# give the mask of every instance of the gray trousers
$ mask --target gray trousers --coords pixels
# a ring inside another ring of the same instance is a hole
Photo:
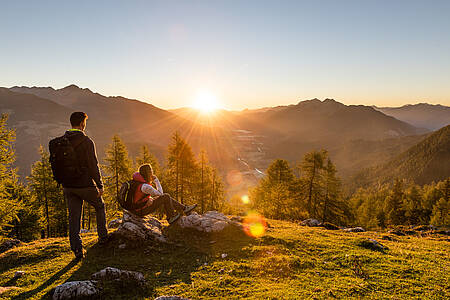
[[[69,214],[69,240],[72,251],[78,251],[82,249],[82,242],[80,236],[81,212],[82,214],[83,199],[94,207],[96,213],[97,229],[99,239],[107,236],[105,209],[104,203],[101,197],[98,197],[98,193],[96,187],[87,187],[85,188],[64,188],[63,190],[67,202]]]

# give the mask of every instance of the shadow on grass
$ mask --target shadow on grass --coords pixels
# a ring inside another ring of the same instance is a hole
[[[32,297],[45,289],[50,286],[64,274],[74,267],[78,262],[75,260],[73,260],[69,263],[63,268],[56,273],[52,275],[49,279],[36,288],[30,291],[25,292],[13,297],[12,299],[27,299],[31,297]],[[10,281],[14,280],[14,278],[10,280]],[[6,284],[9,285],[9,282]]]
[[[131,248],[119,249],[118,245],[122,242],[115,240],[110,241],[108,245],[100,246],[96,244],[87,250],[86,257],[82,260],[81,265],[66,281],[89,280],[92,274],[101,270],[106,267],[113,267],[124,270],[135,271],[143,273],[147,283],[144,289],[122,288],[115,288],[104,290],[104,295],[109,299],[138,299],[155,297],[157,288],[170,285],[183,283],[188,285],[192,283],[191,274],[199,269],[205,263],[209,264],[220,257],[222,253],[238,253],[251,240],[245,236],[241,238],[234,235],[201,235],[197,232],[184,232],[179,235],[171,233],[171,240],[178,242],[169,244],[161,244],[149,241],[144,244],[136,245]]]
[[[20,266],[29,264],[33,264],[56,257],[60,256],[61,250],[59,249],[55,249],[43,249],[40,253],[31,254],[24,251],[22,252],[12,251],[3,255],[0,259],[0,273],[12,268],[16,268]]]

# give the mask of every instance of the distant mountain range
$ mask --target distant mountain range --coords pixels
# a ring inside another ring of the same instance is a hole
[[[89,116],[87,133],[95,139],[99,156],[103,157],[105,146],[110,143],[112,135],[117,133],[124,139],[132,155],[136,155],[140,145],[147,144],[159,159],[163,160],[166,149],[173,132],[178,131],[186,138],[196,152],[202,148],[206,149],[212,163],[216,165],[224,176],[231,170],[238,170],[242,173],[247,186],[255,183],[273,159],[284,158],[295,164],[305,153],[314,149],[328,149],[332,158],[337,166],[341,176],[348,177],[369,166],[378,164],[397,155],[421,140],[428,131],[387,115],[373,107],[358,105],[345,105],[332,99],[321,101],[317,99],[302,101],[294,105],[272,107],[254,110],[234,111],[219,110],[213,117],[204,116],[189,108],[167,111],[147,103],[121,97],[106,97],[87,89],[71,85],[61,89],[54,89],[50,87],[26,87],[0,88],[0,112],[10,113],[9,126],[17,129],[17,163],[23,176],[29,174],[31,163],[38,159],[37,150],[39,144],[47,145],[49,139],[62,134],[69,126],[68,118],[73,111],[85,111]]]
[[[450,177],[450,124],[433,133],[412,147],[382,164],[364,170],[353,179],[356,186],[361,187],[376,184],[392,183],[396,178],[409,180],[421,185],[430,183],[433,181],[437,182]]]
[[[436,130],[450,124],[450,107],[441,105],[435,105],[424,103],[420,103],[412,105],[410,104],[400,107],[374,107],[375,109],[380,111],[387,115],[392,116],[399,120],[403,121],[420,128],[426,128],[430,130]]]

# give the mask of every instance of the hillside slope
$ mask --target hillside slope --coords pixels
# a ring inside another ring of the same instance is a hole
[[[331,231],[320,228],[303,227],[290,222],[270,221],[271,227],[265,236],[257,239],[229,237],[205,244],[196,244],[195,236],[189,243],[178,246],[161,246],[150,244],[133,250],[121,250],[116,247],[101,248],[95,244],[94,234],[87,234],[82,237],[88,246],[87,258],[79,263],[72,261],[72,254],[69,249],[67,238],[57,238],[36,241],[10,250],[0,255],[0,286],[15,286],[19,289],[12,289],[0,296],[13,299],[39,299],[46,296],[53,287],[66,281],[85,280],[93,273],[109,266],[142,272],[148,283],[145,289],[141,291],[132,289],[106,290],[108,299],[136,299],[153,298],[160,295],[179,295],[196,299],[297,299],[301,298],[376,299],[396,298],[443,299],[450,297],[448,266],[448,243],[443,236],[426,236],[392,237],[392,241],[381,240],[382,234],[377,232],[347,233],[340,230]],[[385,253],[367,249],[361,246],[367,238],[376,239],[389,248]],[[13,279],[14,271],[23,270],[27,272],[22,278]]]
[[[401,107],[374,107],[375,109],[380,111],[387,115],[392,116],[399,120],[406,122],[420,128],[426,128],[430,130],[436,130],[450,124],[450,107],[441,105],[435,105],[424,103],[420,103],[418,104],[410,105],[405,105]]]
[[[395,158],[383,164],[363,171],[355,177],[355,184],[358,186],[364,186],[379,183],[387,183],[391,182],[396,178],[409,180],[421,185],[439,181],[450,177],[450,124],[433,133],[417,144],[413,146]]]

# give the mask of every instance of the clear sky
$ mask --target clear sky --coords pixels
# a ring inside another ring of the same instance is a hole
[[[397,106],[409,103],[426,102],[450,105],[450,1],[377,0],[285,1],[214,1],[60,1],[42,1],[0,0],[0,86],[8,87],[16,85],[63,87],[72,83],[106,95],[120,95],[149,102],[163,108],[188,106],[199,91],[208,91],[219,99],[225,108],[236,109],[283,105],[311,98],[333,98],[344,103],[386,106]]]

